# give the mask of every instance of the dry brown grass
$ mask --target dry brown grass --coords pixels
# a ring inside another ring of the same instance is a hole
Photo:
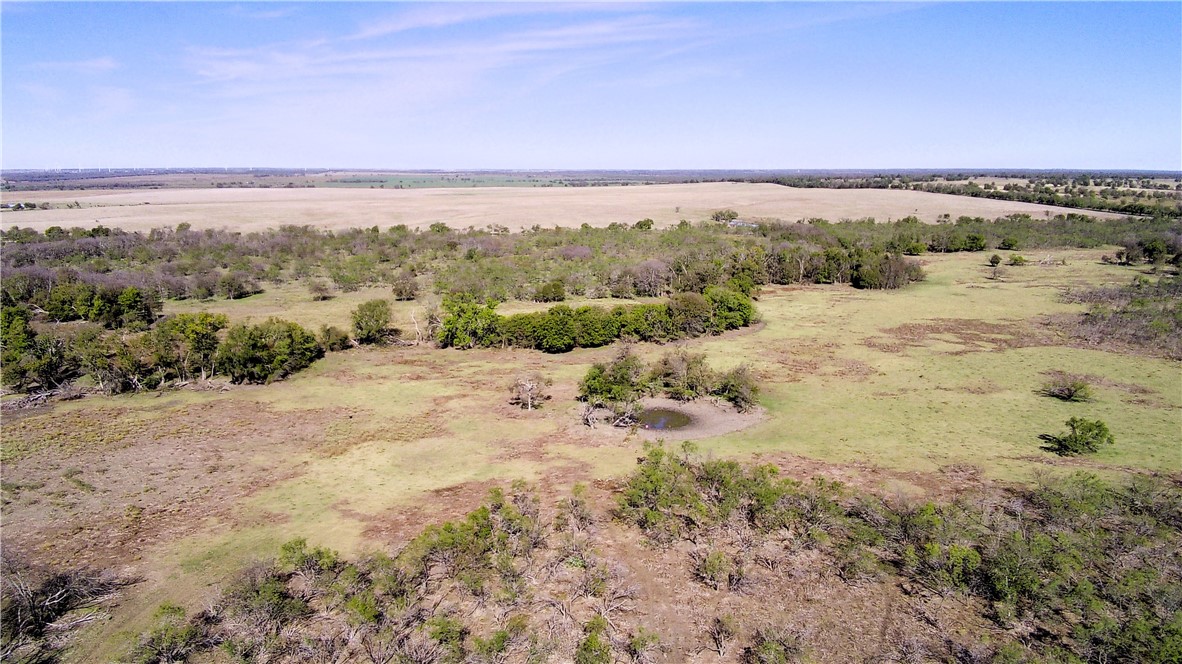
[[[579,188],[530,188],[508,187],[412,189],[400,190],[326,188],[294,189],[171,189],[124,191],[58,191],[5,193],[3,201],[48,202],[51,209],[0,213],[0,227],[16,225],[42,230],[55,225],[66,227],[103,225],[137,231],[188,223],[197,229],[226,227],[247,232],[290,224],[336,229],[404,224],[419,229],[441,221],[454,228],[483,228],[493,223],[517,231],[535,226],[550,227],[605,226],[614,222],[630,223],[649,217],[660,226],[670,226],[682,219],[697,221],[709,218],[713,211],[730,207],[744,218],[794,221],[818,216],[833,221],[871,217],[884,221],[912,215],[931,223],[941,214],[996,217],[1025,212],[1038,217],[1071,211],[1064,208],[912,191],[800,189],[770,184],[705,183]],[[81,208],[65,209],[65,204],[79,202]]]

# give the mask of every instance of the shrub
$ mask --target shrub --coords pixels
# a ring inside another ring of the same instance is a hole
[[[564,300],[566,296],[564,283],[560,280],[553,280],[539,287],[533,295],[533,299],[538,302],[559,302]]]
[[[612,661],[610,641],[605,635],[608,625],[607,620],[597,614],[584,627],[585,638],[577,646],[574,659],[575,664],[608,664]]]
[[[1028,264],[1028,259],[1020,255],[1013,255],[1010,259],[1008,264],[1012,266],[1022,266]]]
[[[320,343],[326,351],[336,352],[345,350],[349,348],[351,344],[351,340],[347,332],[337,327],[333,326],[323,325],[321,328],[319,338]]]
[[[693,552],[693,568],[696,578],[704,584],[716,590],[728,587],[730,580],[736,569],[735,562],[725,552],[718,550],[714,550],[707,552]]]
[[[609,364],[596,363],[588,371],[579,385],[579,398],[592,404],[608,404],[635,401],[645,389],[643,362],[631,352],[630,348],[625,346]]]
[[[308,283],[308,290],[312,297],[313,301],[324,301],[332,299],[333,295],[333,291],[332,286],[322,280],[314,280]]]
[[[359,305],[352,314],[354,336],[360,344],[383,344],[397,332],[390,327],[392,315],[391,307],[388,301],[383,299],[375,299]]]
[[[667,306],[672,330],[676,337],[697,337],[709,332],[713,328],[714,308],[710,302],[702,294],[691,292],[676,293],[671,297]]]
[[[702,354],[693,354],[681,349],[662,355],[650,372],[649,381],[654,387],[662,390],[671,398],[686,401],[696,399],[710,393],[715,384],[715,376],[706,363],[706,356]]]
[[[186,661],[189,655],[203,646],[208,638],[205,626],[198,622],[186,621],[184,610],[178,606],[167,603],[160,606],[156,613],[156,627],[141,636],[129,655],[130,659],[138,664],[167,664],[173,662]]]
[[[239,324],[230,328],[225,340],[218,349],[216,363],[220,370],[229,375],[232,382],[267,383],[281,379],[308,366],[323,355],[323,350],[314,335],[295,323],[272,318],[258,325]]]
[[[1041,392],[1045,395],[1072,402],[1083,402],[1090,401],[1093,397],[1090,385],[1084,376],[1060,372],[1053,372],[1050,379],[1043,386]]]
[[[560,353],[567,352],[574,348],[576,343],[576,328],[574,312],[568,306],[558,305],[548,310],[545,315],[538,318],[535,329],[535,340],[537,348],[548,353]]]
[[[718,332],[745,327],[755,320],[755,309],[750,297],[742,293],[727,288],[716,286],[708,286],[705,291],[704,296],[712,308],[712,331]]]
[[[391,282],[393,298],[397,301],[407,301],[416,299],[419,289],[418,284],[413,273],[408,270],[403,270],[394,277]]]
[[[1114,444],[1114,438],[1105,423],[1099,420],[1089,420],[1073,417],[1066,421],[1068,432],[1057,436],[1043,433],[1040,438],[1048,443],[1046,448],[1062,456],[1070,456],[1088,453],[1093,453],[1099,450],[1101,446]]]
[[[712,393],[717,396],[731,403],[739,412],[746,412],[756,405],[759,393],[759,387],[752,370],[748,365],[742,365],[722,374]]]
[[[442,305],[447,314],[441,322],[437,340],[440,347],[452,347],[462,349],[492,345],[498,338],[498,330],[501,319],[495,312],[496,303],[490,300],[483,304],[476,302],[472,297],[447,297]]]
[[[802,636],[790,630],[764,627],[757,630],[754,636],[752,645],[745,649],[741,658],[742,664],[788,664],[801,661],[805,653]]]
[[[585,306],[574,309],[575,340],[576,346],[583,348],[592,348],[607,345],[619,337],[620,331],[619,320],[604,309],[596,307]]]
[[[992,267],[996,267],[1001,264],[1002,260],[1001,256],[997,254],[993,254],[989,259],[989,263]]]

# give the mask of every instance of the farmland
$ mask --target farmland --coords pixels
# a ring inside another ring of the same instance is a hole
[[[584,223],[597,227],[649,218],[660,228],[708,217],[714,210],[733,209],[746,219],[794,221],[811,218],[892,220],[914,215],[931,224],[941,215],[993,218],[1023,213],[1040,218],[1065,213],[1065,209],[1026,203],[976,199],[914,191],[799,189],[770,184],[703,183],[564,188],[520,188],[510,187],[430,188],[397,190],[360,188],[176,189],[4,192],[4,203],[26,201],[49,208],[0,212],[0,227],[22,226],[42,230],[55,226],[65,227],[102,225],[132,231],[188,224],[197,229],[230,227],[245,232],[291,225],[338,229],[375,226],[382,228],[403,224],[413,229],[425,229],[435,222],[459,229],[500,226],[514,232],[534,227],[578,227]]]

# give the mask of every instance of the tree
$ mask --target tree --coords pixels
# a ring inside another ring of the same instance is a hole
[[[215,372],[215,358],[219,343],[217,333],[229,325],[226,315],[201,312],[181,314],[163,319],[149,335],[148,342],[153,351],[155,363],[173,370],[180,379],[187,380],[197,374],[204,380]]]
[[[527,410],[531,410],[541,406],[543,402],[552,398],[545,390],[553,383],[550,379],[536,373],[529,376],[518,377],[510,387],[511,396],[510,403]]]
[[[281,379],[308,366],[323,355],[323,350],[313,334],[295,323],[272,318],[258,325],[239,324],[232,327],[218,350],[216,360],[218,368],[228,374],[233,382],[266,383]]]
[[[742,365],[724,373],[711,393],[733,404],[739,412],[747,412],[756,405],[759,393],[759,387],[752,370],[748,365]]]
[[[457,296],[444,299],[443,307],[447,314],[441,322],[437,340],[440,347],[451,347],[461,349],[492,345],[497,340],[501,317],[495,313],[496,301],[489,300],[482,304],[477,302],[471,296]]]
[[[389,301],[382,299],[375,299],[359,305],[352,314],[354,336],[360,344],[383,344],[397,332],[390,327],[392,315]]]
[[[596,363],[590,368],[579,385],[579,398],[587,403],[590,408],[603,407],[609,408],[617,415],[617,419],[627,419],[633,410],[637,401],[646,388],[644,363],[630,351],[626,345],[609,364]]]
[[[679,349],[662,356],[652,368],[649,380],[652,384],[665,392],[670,398],[687,401],[704,396],[713,389],[715,380],[714,374],[706,363],[706,355],[692,353]]]
[[[1105,423],[1100,420],[1089,420],[1073,417],[1065,422],[1068,429],[1066,433],[1059,435],[1042,434],[1038,437],[1049,444],[1043,449],[1048,449],[1062,456],[1072,456],[1088,453],[1093,453],[1099,450],[1101,446],[1114,444],[1114,438]]]
[[[545,315],[539,318],[535,330],[535,340],[537,348],[548,353],[560,353],[567,352],[574,348],[576,339],[576,326],[574,312],[568,306],[558,305],[547,311]]]

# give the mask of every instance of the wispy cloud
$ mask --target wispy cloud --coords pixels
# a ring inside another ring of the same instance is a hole
[[[104,56],[90,59],[66,61],[45,61],[32,63],[31,67],[36,70],[49,71],[55,71],[87,74],[108,72],[120,68],[120,63],[110,56]]]
[[[419,30],[445,28],[495,19],[584,12],[591,10],[606,11],[620,11],[621,6],[612,4],[544,3],[537,2],[521,4],[489,3],[483,4],[462,4],[421,6],[384,18],[368,22],[345,39],[350,40],[366,40]]]
[[[256,5],[242,6],[244,5],[233,5],[227,9],[227,13],[234,16],[260,20],[271,20],[290,17],[297,13],[297,7],[285,7],[279,8],[261,9]]]

